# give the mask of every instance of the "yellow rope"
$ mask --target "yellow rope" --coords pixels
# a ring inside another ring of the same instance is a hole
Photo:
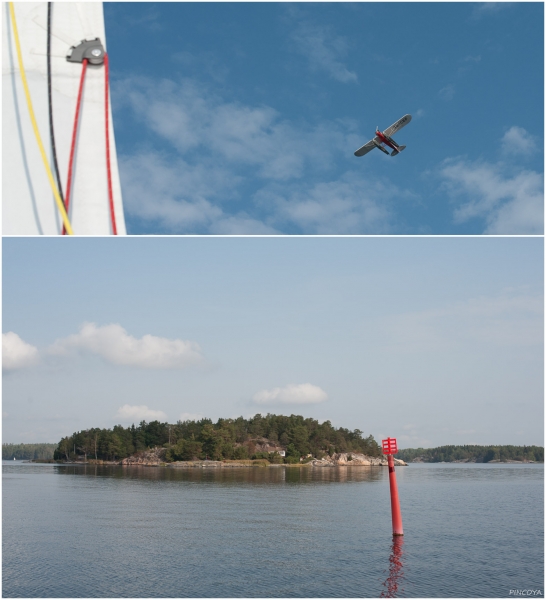
[[[66,230],[69,235],[73,235],[73,231],[62,200],[57,189],[47,158],[39,132],[33,109],[25,73],[22,57],[15,15],[13,2],[9,2],[9,7],[18,59],[19,67],[26,98],[31,121],[36,138],[52,190]]]

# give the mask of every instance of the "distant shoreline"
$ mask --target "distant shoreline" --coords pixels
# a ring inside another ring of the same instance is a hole
[[[110,461],[90,459],[86,461],[70,461],[55,459],[36,459],[25,461],[31,463],[69,465],[83,465],[137,467],[142,466],[174,468],[201,468],[205,469],[256,468],[321,468],[344,467],[388,467],[386,458],[376,459],[373,463],[353,460],[338,462],[331,462],[315,460],[303,463],[283,464],[273,464],[264,459],[248,460],[231,460],[219,461],[207,460],[167,462],[161,461],[148,461],[144,460],[140,462],[116,461]],[[395,459],[396,466],[407,466],[406,462]]]
[[[538,446],[490,445],[486,446],[474,445],[447,445],[433,448],[411,448],[399,450],[398,456],[408,463],[424,462],[447,463],[463,463],[467,462],[484,463],[506,463],[510,464],[527,463],[544,463],[544,447]]]

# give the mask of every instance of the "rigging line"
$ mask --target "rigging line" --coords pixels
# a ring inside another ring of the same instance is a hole
[[[110,153],[109,134],[109,71],[108,56],[106,52],[104,56],[105,78],[105,128],[106,150],[107,175],[108,183],[108,191],[110,211],[113,235],[117,235],[117,230],[114,209],[112,185]]]
[[[35,117],[25,72],[23,63],[21,50],[15,15],[13,2],[9,2],[9,8],[17,54],[20,73],[23,85],[28,108],[29,114],[36,139],[46,171],[50,185],[52,189],[55,200],[68,234],[73,235],[73,231],[62,200],[57,189],[47,158],[40,135]]]
[[[47,75],[48,97],[49,121],[50,140],[52,149],[53,161],[59,194],[67,210],[67,207],[64,198],[59,168],[58,165],[55,140],[53,119],[52,96],[51,63],[51,16],[52,2],[47,2]],[[63,233],[64,231],[64,224],[63,226]]]
[[[88,62],[88,60],[84,58],[82,64],[82,69],[79,86],[73,130],[70,152],[67,181],[66,196],[66,210],[69,210],[70,199],[72,183],[73,164],[79,120],[79,119],[84,81]],[[62,235],[65,235],[66,231],[63,225]]]

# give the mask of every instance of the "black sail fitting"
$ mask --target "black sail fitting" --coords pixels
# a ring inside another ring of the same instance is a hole
[[[88,60],[89,64],[94,65],[100,65],[104,63],[105,50],[99,38],[95,38],[94,40],[84,40],[77,46],[71,46],[71,53],[66,57],[69,62],[83,63],[84,58]]]

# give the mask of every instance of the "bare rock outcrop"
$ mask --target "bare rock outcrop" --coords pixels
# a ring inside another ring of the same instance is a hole
[[[346,466],[388,466],[387,456],[373,457],[358,453],[351,453],[338,453],[334,454],[330,457],[328,455],[322,459],[316,459],[312,461],[312,466],[323,467]],[[407,463],[399,459],[394,458],[395,466],[407,466]]]
[[[249,440],[249,443],[253,444],[255,452],[261,452],[266,453],[279,452],[285,449],[278,443],[262,437],[263,438],[256,438]]]
[[[165,462],[165,455],[166,449],[164,448],[156,447],[147,451],[139,452],[122,460],[121,459],[120,465],[133,465],[158,466]]]

